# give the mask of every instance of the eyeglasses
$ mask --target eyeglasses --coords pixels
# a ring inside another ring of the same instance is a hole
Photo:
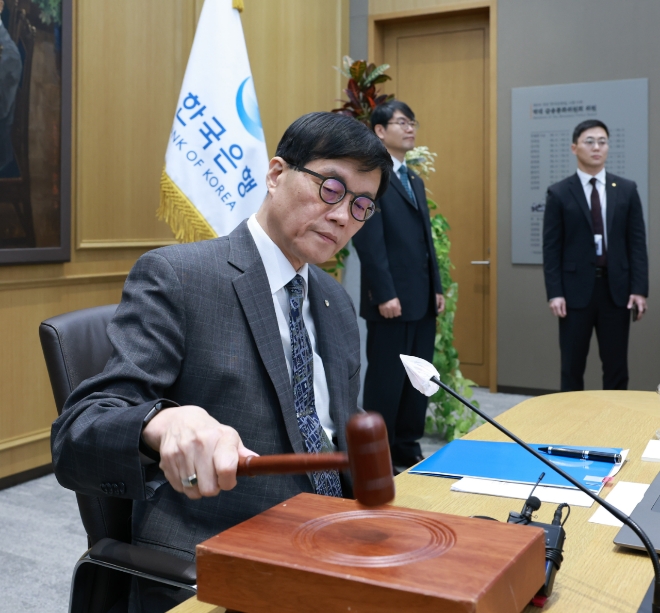
[[[390,124],[395,124],[399,125],[402,129],[411,128],[415,130],[419,128],[419,121],[415,120],[407,120],[399,118],[399,119],[387,122]]]
[[[600,147],[607,147],[609,143],[608,139],[604,138],[595,139],[593,138],[585,138],[582,142],[586,147],[591,148],[595,148],[596,144]]]
[[[341,179],[334,177],[326,177],[308,169],[300,166],[290,165],[294,170],[306,173],[322,180],[319,190],[319,194],[322,201],[330,205],[337,204],[342,201],[346,194],[350,194],[355,197],[350,201],[350,211],[353,218],[360,222],[364,222],[374,214],[376,206],[373,200],[366,196],[356,194],[348,189]]]

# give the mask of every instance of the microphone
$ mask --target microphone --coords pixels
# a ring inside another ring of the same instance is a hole
[[[602,506],[620,521],[631,528],[640,539],[650,556],[655,576],[653,587],[653,595],[651,609],[651,613],[660,613],[660,561],[653,545],[647,535],[631,518],[587,488],[507,429],[501,425],[445,384],[441,382],[439,373],[432,364],[420,358],[399,354],[412,386],[426,396],[431,396],[441,388],[477,414],[512,440],[522,446],[531,454]]]
[[[539,478],[533,487],[530,494],[525,502],[521,514],[513,511],[509,513],[508,523],[529,524],[532,520],[532,514],[541,507],[541,500],[533,495],[533,493],[540,482],[544,477],[546,473],[542,472]]]

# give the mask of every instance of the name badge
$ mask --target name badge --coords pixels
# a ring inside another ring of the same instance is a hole
[[[598,256],[602,256],[603,254],[603,235],[599,234],[595,234],[594,237],[595,246],[596,250],[596,255]]]

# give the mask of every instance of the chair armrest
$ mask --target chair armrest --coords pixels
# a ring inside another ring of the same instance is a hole
[[[125,543],[108,538],[99,540],[90,550],[89,555],[91,559],[111,564],[131,570],[163,578],[163,579],[191,585],[195,585],[197,581],[196,576],[196,567],[195,562],[189,562],[169,553]]]

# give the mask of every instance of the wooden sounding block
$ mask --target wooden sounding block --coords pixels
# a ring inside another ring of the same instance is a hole
[[[369,509],[353,500],[301,494],[204,542],[197,546],[198,599],[245,613],[438,613],[520,613],[544,583],[545,555],[544,531],[536,528],[415,510],[386,505]]]

